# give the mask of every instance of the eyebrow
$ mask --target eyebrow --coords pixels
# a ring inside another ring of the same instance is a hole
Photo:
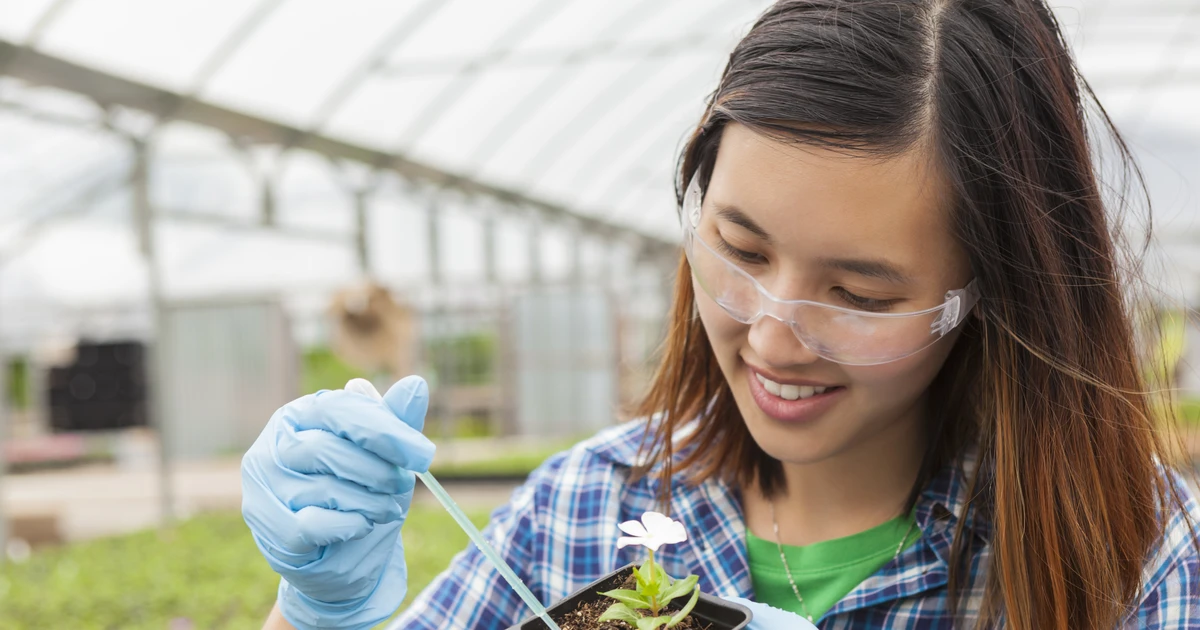
[[[840,270],[897,284],[911,284],[911,278],[897,267],[889,262],[877,259],[820,258],[817,263],[827,268]]]
[[[858,259],[825,257],[818,260],[818,264],[828,269],[834,269],[882,280],[896,284],[912,284],[912,279],[898,267],[889,262],[879,259]],[[771,238],[767,231],[759,225],[739,208],[731,205],[723,205],[716,208],[716,213],[718,217],[741,227],[766,243],[771,243]]]
[[[718,217],[735,224],[753,234],[753,235],[767,243],[771,243],[771,238],[765,229],[760,226],[752,219],[736,206],[723,205],[725,206],[717,206],[716,213]]]

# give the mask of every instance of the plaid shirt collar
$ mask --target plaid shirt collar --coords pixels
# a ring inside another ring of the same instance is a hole
[[[970,452],[946,467],[926,485],[915,504],[915,519],[924,536],[906,549],[882,570],[863,582],[825,614],[823,618],[915,595],[947,584],[952,543],[958,522],[967,510],[969,483],[977,462],[976,453]],[[690,573],[699,575],[707,584],[706,590],[722,597],[754,597],[745,543],[746,527],[738,489],[723,480],[713,479],[694,486],[677,480],[672,489],[672,515],[683,521],[691,537],[686,543],[672,547],[662,559],[669,571],[673,563],[680,575]],[[613,440],[597,445],[595,454],[623,468],[643,464],[639,451],[643,433],[630,431],[624,440]],[[991,523],[973,507],[966,516],[965,531],[971,531],[986,546],[991,533]],[[629,506],[634,513],[657,508],[647,498],[656,495],[660,467],[656,465],[641,483],[649,486],[637,494],[645,505]],[[691,431],[691,424],[676,432],[674,441],[678,443]]]

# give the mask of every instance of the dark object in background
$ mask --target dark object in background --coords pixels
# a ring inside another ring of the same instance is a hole
[[[100,343],[80,342],[77,347],[76,360],[72,365],[50,368],[47,379],[47,389],[51,428],[56,432],[85,431],[102,431],[148,425],[145,355],[145,345],[137,341]]]
[[[750,610],[741,605],[702,592],[690,615],[699,627],[707,627],[711,630],[742,630],[748,626],[753,616]],[[612,572],[551,606],[546,612],[561,626],[564,618],[582,605],[602,600],[606,607],[615,601],[599,593],[623,587],[630,577],[636,565],[629,564]],[[509,630],[547,630],[546,624],[539,617],[530,617],[520,624],[509,628]]]

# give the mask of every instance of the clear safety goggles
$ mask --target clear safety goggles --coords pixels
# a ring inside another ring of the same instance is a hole
[[[698,178],[693,177],[685,194],[683,205],[684,247],[694,277],[704,292],[735,320],[744,324],[752,324],[766,315],[786,324],[808,349],[825,359],[845,365],[875,365],[902,359],[927,348],[962,323],[979,298],[976,280],[972,280],[964,289],[947,291],[943,304],[920,311],[901,313],[878,313],[806,300],[783,300],[773,295],[746,269],[721,255],[698,235],[702,216],[702,195]]]

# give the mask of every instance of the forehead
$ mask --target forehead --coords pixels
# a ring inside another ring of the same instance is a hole
[[[728,124],[723,132],[712,177],[705,195],[706,207],[735,206],[766,230],[778,248],[792,247],[818,255],[882,256],[915,272],[926,272],[931,265],[960,265],[962,254],[951,232],[948,209],[949,191],[926,152],[915,150],[888,157],[847,155],[833,150],[770,139],[738,124]]]

